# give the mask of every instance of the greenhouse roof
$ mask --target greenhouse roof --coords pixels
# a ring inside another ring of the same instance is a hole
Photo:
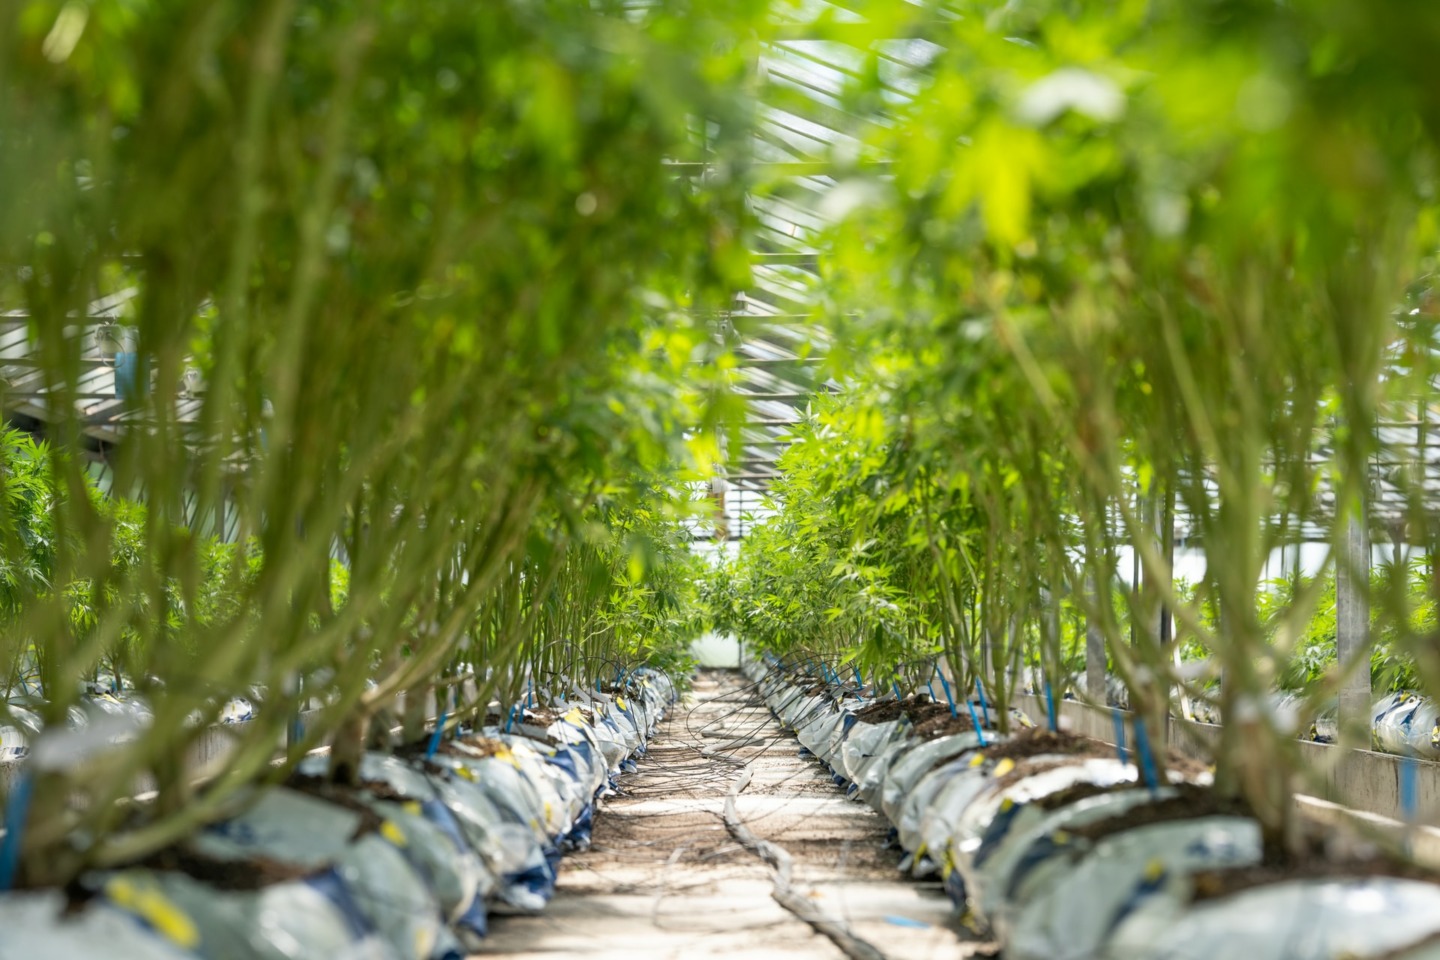
[[[736,392],[750,399],[740,432],[741,449],[728,452],[728,480],[731,488],[730,527],[734,536],[743,536],[748,524],[744,515],[760,507],[790,432],[815,394],[841,388],[835,381],[819,379],[829,341],[814,312],[820,235],[827,224],[824,199],[837,186],[836,171],[857,165],[884,166],[885,157],[865,154],[864,130],[880,121],[847,112],[844,103],[845,88],[860,74],[870,53],[878,54],[884,96],[898,104],[912,96],[919,86],[917,75],[941,48],[920,38],[874,39],[874,29],[857,8],[808,0],[778,12],[780,38],[763,45],[758,65],[762,86],[760,122],[754,149],[756,186],[750,197],[755,220],[753,286],[737,295],[731,312],[724,318],[722,335],[732,343],[738,362]]]

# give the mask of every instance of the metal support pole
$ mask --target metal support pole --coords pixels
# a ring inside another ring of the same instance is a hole
[[[1093,703],[1103,706],[1107,704],[1106,685],[1107,663],[1106,649],[1104,636],[1094,619],[1088,619],[1086,625],[1086,688],[1087,694]],[[1092,603],[1097,606],[1103,600],[1092,578],[1090,585]]]
[[[1371,683],[1368,653],[1370,649],[1368,581],[1370,566],[1370,544],[1363,502],[1357,515],[1352,514],[1346,525],[1337,571],[1336,615],[1337,619],[1337,656],[1342,667],[1358,661],[1347,677],[1339,693],[1339,721],[1341,731],[1369,731],[1372,704]]]

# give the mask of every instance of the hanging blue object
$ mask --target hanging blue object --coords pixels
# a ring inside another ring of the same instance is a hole
[[[856,682],[862,689],[864,686],[863,675],[858,665],[853,667]]]
[[[1122,764],[1128,764],[1128,756],[1126,746],[1126,734],[1123,714],[1119,708],[1112,708],[1112,714],[1118,758]]]
[[[426,759],[428,760],[433,758],[437,752],[445,726],[448,720],[448,709],[442,710],[428,744],[426,752]]]
[[[1047,678],[1045,685],[1045,690],[1047,705],[1049,724],[1051,732],[1058,732],[1058,724],[1056,712],[1056,706],[1051,684]]]
[[[1136,750],[1140,760],[1142,773],[1146,784],[1152,792],[1158,789],[1158,777],[1155,761],[1148,738],[1148,734],[1144,718],[1137,714],[1134,720],[1136,743]]]
[[[114,356],[114,373],[116,396],[127,405],[136,405],[145,398],[148,375],[147,365],[142,360],[138,353],[130,351],[119,351]]]
[[[22,772],[8,799],[5,812],[5,836],[0,842],[0,892],[8,891],[13,887],[18,867],[22,841],[33,789],[33,782],[29,772]]]
[[[986,725],[990,725],[990,720],[987,703],[980,680],[977,678],[975,682],[975,687],[980,704],[984,720]]]
[[[1415,822],[1418,805],[1418,796],[1417,779],[1418,767],[1414,755],[1405,754],[1401,759],[1400,778],[1400,802],[1403,818],[1407,824]]]

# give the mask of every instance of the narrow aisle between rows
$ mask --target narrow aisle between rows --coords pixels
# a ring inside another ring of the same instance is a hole
[[[911,883],[896,872],[899,854],[884,847],[888,824],[865,806],[847,801],[816,760],[800,757],[797,741],[780,727],[738,672],[706,671],[696,682],[692,701],[676,706],[658,731],[637,773],[621,779],[622,795],[607,802],[597,819],[592,850],[566,859],[555,900],[541,916],[496,917],[483,956],[498,957],[841,957],[842,951],[772,899],[771,868],[732,838],[722,818],[727,796],[744,769],[752,763],[753,779],[737,799],[738,816],[759,839],[780,845],[794,858],[794,886],[808,890],[815,907],[893,960],[966,957],[980,947],[957,932],[939,884]]]

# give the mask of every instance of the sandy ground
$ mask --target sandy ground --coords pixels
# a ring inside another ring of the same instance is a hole
[[[638,770],[620,781],[623,795],[607,801],[597,819],[592,850],[566,858],[556,898],[541,916],[494,917],[484,957],[550,958],[843,957],[831,941],[788,913],[771,898],[771,873],[760,859],[732,841],[721,818],[727,792],[746,764],[756,760],[754,778],[736,808],[755,835],[785,847],[795,859],[795,883],[812,889],[816,904],[893,960],[923,960],[988,955],[988,945],[975,942],[951,919],[950,905],[937,884],[910,881],[898,873],[899,852],[884,848],[889,824],[865,806],[847,800],[816,760],[798,757],[799,743],[782,731],[739,673],[707,670],[696,684],[692,701],[677,706],[659,730]]]

